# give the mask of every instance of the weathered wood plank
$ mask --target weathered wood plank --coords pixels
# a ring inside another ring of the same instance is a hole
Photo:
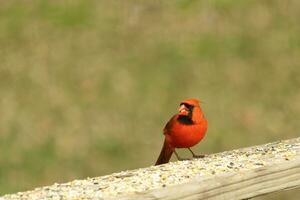
[[[159,199],[170,200],[178,200],[180,199],[185,200],[208,199],[246,199],[277,191],[298,187],[300,186],[300,159],[292,162],[250,170],[240,173],[231,173],[213,177],[211,179],[201,180],[201,177],[188,183],[174,186],[164,189],[159,189],[139,194],[124,197],[112,198],[123,200],[136,199],[159,200]]]
[[[0,200],[23,199],[75,199],[128,200],[132,199],[163,200],[176,200],[181,199],[185,200],[204,199],[246,199],[276,191],[298,187],[300,186],[300,137],[294,139],[282,141],[251,147],[240,149],[209,155],[205,158],[179,162],[174,162],[159,166],[153,166],[146,168],[121,172],[105,176],[72,181],[68,183],[56,184],[35,189],[31,191],[17,193],[0,197]]]

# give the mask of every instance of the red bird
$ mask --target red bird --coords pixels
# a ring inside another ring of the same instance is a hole
[[[205,157],[202,155],[195,155],[190,148],[200,142],[204,137],[208,127],[208,123],[204,116],[197,99],[185,99],[180,104],[179,112],[172,117],[166,125],[163,132],[165,136],[164,143],[161,152],[155,165],[163,164],[169,162],[170,159],[173,153],[174,152],[178,160],[184,160],[180,158],[174,148],[188,148],[191,153],[192,153],[193,157]]]

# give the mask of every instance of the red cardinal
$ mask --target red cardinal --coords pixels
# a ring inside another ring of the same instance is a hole
[[[158,159],[155,165],[163,164],[169,162],[173,152],[174,152],[179,161],[183,159],[180,158],[174,148],[188,148],[194,157],[205,157],[202,155],[195,155],[190,148],[200,142],[204,137],[208,127],[208,123],[204,116],[199,104],[199,101],[195,99],[185,99],[180,104],[179,112],[172,117],[166,125],[164,129],[165,140],[160,154]]]

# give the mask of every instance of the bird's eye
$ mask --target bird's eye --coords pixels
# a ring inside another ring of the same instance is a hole
[[[191,105],[185,104],[186,107],[190,110],[191,110],[193,106]]]

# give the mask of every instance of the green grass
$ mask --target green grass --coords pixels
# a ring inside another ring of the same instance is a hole
[[[180,0],[172,2],[156,1],[89,1],[77,0],[73,1],[42,1],[22,2],[16,1],[2,2],[0,8],[0,152],[0,194],[11,193],[57,182],[64,182],[89,176],[99,176],[113,172],[152,165],[160,150],[163,140],[162,129],[168,119],[177,111],[180,100],[187,97],[199,98],[204,101],[203,108],[209,121],[209,130],[204,141],[194,149],[198,152],[211,153],[299,136],[300,100],[300,56],[299,3],[295,0],[288,3],[280,1],[240,1],[222,0],[200,1]],[[265,198],[288,199],[296,199],[297,191],[278,193]]]

